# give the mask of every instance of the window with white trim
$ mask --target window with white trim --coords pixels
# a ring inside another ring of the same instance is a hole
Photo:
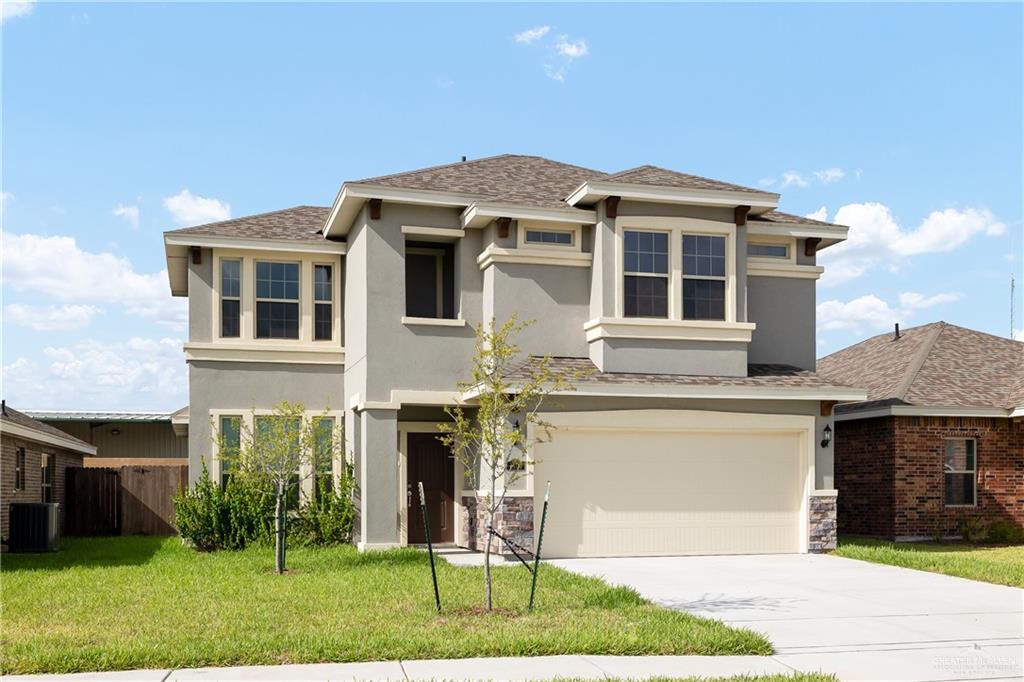
[[[682,234],[682,272],[683,276],[682,299],[682,320],[726,320],[726,237],[715,235]]]
[[[300,419],[290,419],[274,415],[258,415],[254,417],[255,447],[260,448],[262,439],[265,443],[268,438],[273,442],[282,442],[278,439],[289,439],[292,450],[290,457],[296,461],[299,459],[298,450],[301,446],[302,423]],[[300,497],[300,473],[297,469],[290,478],[286,492],[287,508],[292,509],[298,509]]]
[[[314,340],[318,341],[325,340],[331,340],[333,336],[333,269],[331,265],[317,264],[314,268]]]
[[[40,462],[41,486],[41,502],[46,503],[52,502],[53,468],[53,455],[46,453],[42,453]]]
[[[669,262],[669,236],[667,232],[633,230],[625,230],[623,249],[623,312],[626,317],[641,317],[668,318]]]
[[[316,450],[314,458],[317,468],[313,480],[313,488],[315,500],[320,500],[321,491],[333,483],[333,456],[335,445],[335,419],[331,417],[318,417],[315,424],[314,435],[314,446]]]
[[[220,335],[224,338],[238,338],[240,334],[241,290],[241,261],[236,259],[221,259],[220,264],[221,326]]]
[[[299,263],[256,261],[256,338],[281,339],[299,339],[299,274],[300,268]]]
[[[945,506],[976,506],[977,455],[976,450],[976,441],[972,439],[950,438],[945,441],[944,482],[944,492]]]
[[[443,319],[455,319],[454,290],[454,248],[452,244],[407,241],[405,257],[406,316],[416,318]]]
[[[566,230],[547,230],[531,229],[527,228],[525,232],[525,242],[528,244],[550,246],[573,246],[574,232]]]
[[[15,474],[14,491],[20,491],[25,489],[26,459],[26,451],[24,447],[17,447],[15,455]]]
[[[748,241],[747,246],[747,255],[750,257],[789,260],[789,245],[784,243],[761,243]]]

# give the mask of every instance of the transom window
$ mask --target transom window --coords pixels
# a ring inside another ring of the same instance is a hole
[[[333,335],[333,298],[332,265],[314,265],[314,340],[331,340]]]
[[[976,506],[976,441],[972,439],[947,439],[945,443],[944,484],[945,490],[944,497],[946,506]]]
[[[624,315],[628,317],[668,317],[669,257],[669,235],[665,232],[626,230],[624,234],[624,279],[623,283],[624,305]]]
[[[221,274],[221,336],[227,338],[236,338],[240,336],[241,281],[241,260],[223,259],[220,264]]]
[[[751,257],[766,258],[789,259],[789,246],[785,244],[759,243],[748,242],[747,247],[747,255]]]
[[[722,236],[683,234],[682,239],[682,270],[683,276],[682,315],[683,319],[705,320],[725,320],[726,264],[726,238]]]
[[[256,266],[256,338],[299,339],[299,263],[263,262],[257,261]]]
[[[569,231],[543,230],[539,230],[527,229],[525,238],[526,242],[530,244],[569,246],[573,246],[573,232]]]

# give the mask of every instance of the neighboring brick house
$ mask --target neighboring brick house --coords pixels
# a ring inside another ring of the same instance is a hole
[[[82,467],[83,456],[95,456],[95,447],[54,427],[40,422],[7,406],[4,401],[0,414],[0,506],[0,535],[6,543],[9,529],[9,505],[13,502],[54,502],[61,505],[63,526],[65,507],[65,472],[68,467]]]
[[[868,389],[868,401],[841,405],[836,408],[835,468],[839,533],[901,539],[919,539],[959,535],[964,519],[1002,517],[1024,526],[1024,343],[939,322],[877,336],[820,359],[817,373],[833,381],[854,383]]]

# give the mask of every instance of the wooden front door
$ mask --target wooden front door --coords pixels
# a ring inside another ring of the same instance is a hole
[[[455,510],[454,479],[454,460],[449,451],[437,438],[436,433],[407,433],[407,448],[408,474],[407,478],[408,524],[407,540],[411,544],[420,544],[426,542],[422,509],[419,498],[418,483],[423,483],[430,526],[430,534],[432,543],[454,542],[454,518]]]

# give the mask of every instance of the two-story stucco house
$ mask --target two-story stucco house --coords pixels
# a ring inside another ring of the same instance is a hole
[[[544,542],[546,556],[604,556],[817,551],[834,542],[835,498],[832,481],[831,414],[833,402],[864,399],[865,392],[823,381],[815,371],[816,252],[846,239],[847,228],[777,212],[779,195],[649,166],[611,174],[531,156],[504,155],[345,183],[330,207],[303,206],[168,232],[165,240],[172,293],[189,298],[189,451],[193,478],[203,457],[218,477],[211,427],[234,439],[241,423],[283,399],[303,402],[314,414],[329,406],[331,419],[344,424],[345,449],[357,475],[360,548],[381,548],[423,541],[422,525],[410,502],[414,481],[426,482],[435,539],[475,547],[483,533],[462,471],[435,438],[445,405],[473,399],[455,388],[469,374],[476,328],[516,314],[537,321],[516,340],[527,355],[553,355],[563,366],[592,368],[593,372],[547,406],[558,429],[552,441],[537,447],[530,476],[509,493],[501,526],[529,545],[546,480],[553,485]]]

